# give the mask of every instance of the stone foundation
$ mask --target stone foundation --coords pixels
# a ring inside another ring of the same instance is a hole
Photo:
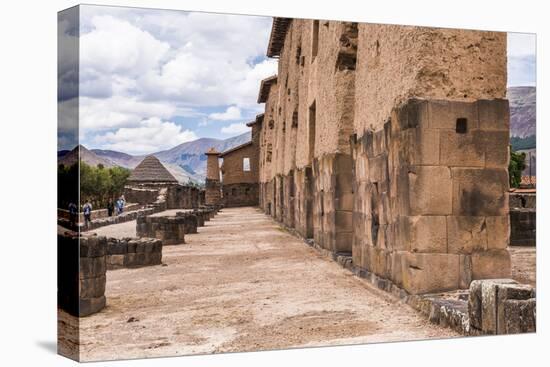
[[[133,202],[145,205],[145,204],[149,204],[155,202],[160,194],[160,188],[135,187],[129,186],[124,187],[124,194],[125,200],[129,202]]]
[[[109,238],[107,241],[106,260],[107,270],[111,270],[123,268],[131,268],[156,265],[162,264],[162,241],[157,239],[147,238],[125,238],[121,239]]]
[[[185,234],[191,234],[198,233],[198,226],[199,222],[197,216],[194,212],[176,212],[176,217],[185,219],[184,220]]]
[[[221,185],[219,180],[206,178],[205,181],[205,205],[218,205],[221,201]]]

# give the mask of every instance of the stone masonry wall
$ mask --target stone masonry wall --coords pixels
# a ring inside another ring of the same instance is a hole
[[[112,270],[122,268],[130,268],[155,265],[161,264],[162,260],[162,241],[157,239],[149,238],[124,238],[120,239],[112,238],[108,238],[106,249],[106,262],[107,270]]]
[[[136,233],[138,237],[156,238],[162,240],[163,245],[168,245],[185,244],[185,232],[186,221],[185,217],[167,216],[141,216],[137,218],[136,229]]]
[[[104,308],[106,304],[105,294],[106,276],[106,238],[102,236],[79,236],[77,232],[63,231],[58,233],[58,306],[74,316],[84,317],[97,312]]]
[[[391,120],[384,125],[384,129],[365,134],[354,143],[354,188],[355,192],[353,258],[355,264],[393,282],[412,294],[467,288],[473,279],[510,277],[510,258],[506,248],[509,240],[508,203],[508,103],[504,100],[465,102],[411,100],[392,112]],[[461,132],[457,126],[459,119],[466,119],[467,129]]]
[[[352,253],[354,265],[387,279],[413,294],[468,287],[472,280],[510,276],[510,258],[506,249],[509,239],[507,180],[509,113],[506,93],[506,33],[292,19],[280,53],[277,83],[270,86],[260,137],[260,202],[263,210],[323,248],[336,253]]]

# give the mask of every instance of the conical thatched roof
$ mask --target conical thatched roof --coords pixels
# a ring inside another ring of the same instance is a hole
[[[142,162],[138,164],[132,172],[128,180],[132,182],[171,182],[176,183],[178,182],[174,176],[168,171],[156,157],[152,156],[147,156]]]

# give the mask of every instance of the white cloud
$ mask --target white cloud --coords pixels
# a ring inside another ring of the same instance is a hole
[[[515,57],[534,56],[536,52],[536,34],[526,33],[515,33],[511,32],[507,34],[507,48],[509,57]]]
[[[258,113],[262,106],[257,105],[256,100],[261,79],[276,73],[278,61],[265,59],[265,55],[272,18],[147,9],[92,6],[81,6],[80,21],[80,127],[81,141],[85,144],[99,144],[104,148],[129,152],[158,150],[160,146],[169,148],[174,141],[196,135],[172,122],[177,115],[200,119],[197,125],[204,128],[214,120],[223,121],[244,120]],[[223,134],[234,134],[249,130],[243,124],[232,124],[223,129]],[[165,144],[158,139],[168,130],[178,139],[166,138]],[[142,139],[137,134],[148,134],[155,130],[159,136]],[[208,115],[205,108],[225,111]],[[162,125],[147,127],[144,121],[155,122]],[[171,125],[181,131],[169,130]]]
[[[127,128],[121,128],[113,132],[109,132],[102,135],[95,136],[93,140],[96,145],[103,149],[108,149],[126,152],[133,154],[143,154],[171,148],[182,143],[198,139],[195,133],[189,130],[184,130],[181,126],[169,121],[163,121],[157,118],[152,118],[141,121],[139,127]]]
[[[113,96],[109,98],[100,99],[85,97],[80,97],[80,121],[81,135],[89,131],[98,131],[121,127],[134,127],[139,125],[143,119],[151,118],[164,119],[170,118],[176,110],[175,106],[166,102],[143,102],[134,97]]]
[[[228,126],[224,127],[221,128],[221,132],[222,134],[231,135],[238,135],[250,131],[250,130],[249,126],[248,128],[245,123],[233,123]]]
[[[219,113],[213,113],[209,115],[209,118],[213,120],[219,120],[224,121],[233,120],[237,120],[242,118],[241,114],[241,110],[237,107],[233,106],[231,106],[227,108],[225,112]]]

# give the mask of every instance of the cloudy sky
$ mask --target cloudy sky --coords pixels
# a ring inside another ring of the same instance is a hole
[[[112,149],[132,154],[143,154],[171,148],[179,144],[202,137],[227,138],[248,131],[245,125],[264,107],[256,103],[260,80],[277,72],[277,61],[265,57],[272,19],[267,17],[239,16],[177,11],[93,6],[80,6],[80,69],[79,90],[80,142],[90,148]],[[534,36],[517,34],[509,34],[509,85],[534,85]],[[76,89],[70,86],[73,75],[68,73],[59,83],[66,86],[59,102],[60,111],[72,109],[76,104]],[[59,36],[67,41],[78,35],[78,25],[70,24],[68,19],[60,19]],[[64,73],[64,65],[69,65],[71,60],[64,62],[61,55],[60,72]]]

